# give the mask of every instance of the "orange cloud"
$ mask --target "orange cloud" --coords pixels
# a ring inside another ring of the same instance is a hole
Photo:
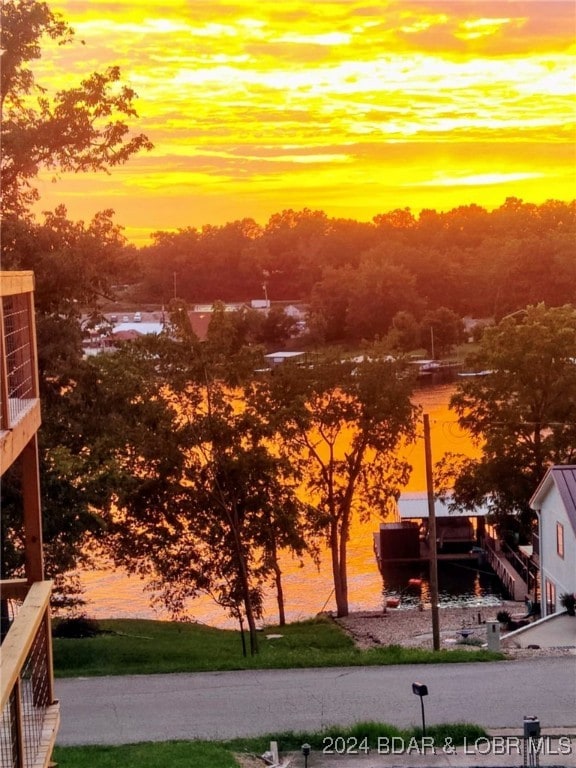
[[[55,5],[76,29],[85,46],[49,47],[38,66],[38,81],[53,89],[80,79],[94,69],[117,63],[138,94],[139,129],[147,133],[156,146],[152,153],[135,158],[109,176],[63,177],[54,185],[42,180],[42,209],[66,202],[72,215],[85,218],[111,203],[129,235],[140,243],[148,231],[252,217],[260,221],[284,207],[322,208],[331,214],[365,219],[399,205],[439,208],[474,202],[491,208],[511,194],[538,202],[550,197],[572,198],[574,181],[574,5],[553,0],[511,1],[390,0],[379,4],[352,0],[254,2],[250,0],[175,0],[166,4],[143,0],[59,0]]]

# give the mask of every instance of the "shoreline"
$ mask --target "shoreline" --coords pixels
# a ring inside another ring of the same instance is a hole
[[[359,649],[364,650],[385,645],[398,645],[411,648],[433,649],[432,620],[432,609],[427,607],[422,610],[416,609],[389,609],[385,612],[363,611],[352,613],[346,617],[338,618],[332,615],[333,620],[349,635]],[[481,648],[479,641],[486,643],[486,621],[496,621],[496,614],[502,610],[508,610],[512,615],[525,613],[524,603],[506,600],[496,605],[453,607],[439,608],[439,620],[441,649],[460,649],[477,650]],[[519,648],[510,641],[503,640],[501,651],[512,658],[522,658],[539,655],[566,655],[567,650],[560,648],[549,648],[531,649]],[[461,630],[465,630],[471,642],[462,642]]]
[[[394,644],[409,647],[432,648],[432,611],[429,606],[421,610],[415,607],[406,609],[396,609],[388,608],[386,612],[358,612],[342,618],[335,618],[336,622],[352,637],[359,648],[364,649],[382,645]],[[454,645],[458,637],[457,632],[463,629],[472,630],[471,637],[482,636],[485,640],[485,622],[496,620],[496,614],[501,610],[508,610],[511,614],[523,611],[524,605],[513,601],[503,601],[498,605],[480,606],[439,607],[438,613],[442,648]]]

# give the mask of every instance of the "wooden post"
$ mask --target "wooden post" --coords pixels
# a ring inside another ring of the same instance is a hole
[[[0,430],[8,430],[11,426],[9,416],[9,399],[8,376],[6,361],[5,338],[4,315],[3,302],[0,296],[0,352],[2,364],[0,367],[0,406],[1,410],[0,417]]]
[[[28,325],[29,344],[31,373],[33,390],[33,397],[39,398],[39,378],[37,352],[37,340],[35,316],[34,294],[32,292],[27,295]]]
[[[424,430],[425,458],[428,504],[429,522],[430,558],[430,583],[433,639],[433,647],[435,651],[440,650],[439,612],[437,549],[437,542],[434,494],[429,415],[424,413]]]
[[[54,684],[53,657],[52,629],[51,622],[50,607],[47,606],[44,617],[44,628],[46,644],[46,656],[48,683],[48,705],[52,705],[57,701],[55,697]]]
[[[25,545],[25,574],[29,584],[43,580],[44,576],[42,541],[42,526],[37,435],[35,434],[25,447],[21,455],[22,465],[22,485],[24,513]]]

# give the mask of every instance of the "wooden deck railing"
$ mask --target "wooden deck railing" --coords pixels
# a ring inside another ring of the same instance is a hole
[[[1,715],[0,728],[0,763],[3,768],[45,768],[49,763],[59,723],[59,704],[54,698],[52,663],[52,648],[50,624],[49,605],[52,584],[48,581],[35,582],[28,589],[21,580],[2,582],[2,600],[21,599],[25,590],[26,594],[2,643],[0,665]]]
[[[484,546],[489,564],[496,573],[510,595],[511,599],[518,601],[523,601],[528,593],[527,584],[505,556],[500,552],[496,541],[487,535],[484,540]]]
[[[3,473],[15,461],[40,426],[40,409],[36,346],[36,335],[33,298],[34,278],[32,272],[2,272],[0,282],[0,456]]]

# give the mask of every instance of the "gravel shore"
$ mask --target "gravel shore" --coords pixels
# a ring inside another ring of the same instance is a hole
[[[432,611],[427,607],[422,610],[417,608],[403,609],[389,609],[385,612],[359,612],[351,614],[347,617],[334,619],[353,639],[358,648],[364,649],[391,644],[428,649],[433,649],[432,626]],[[447,649],[457,647],[473,650],[479,646],[462,644],[462,630],[468,630],[468,636],[486,642],[486,621],[494,621],[499,610],[507,610],[513,615],[520,615],[524,613],[524,604],[511,601],[504,601],[499,604],[491,606],[448,607],[439,609],[439,616],[441,647]],[[504,642],[502,648],[504,652],[514,658],[539,655],[564,655],[565,651],[558,649],[519,649]]]

